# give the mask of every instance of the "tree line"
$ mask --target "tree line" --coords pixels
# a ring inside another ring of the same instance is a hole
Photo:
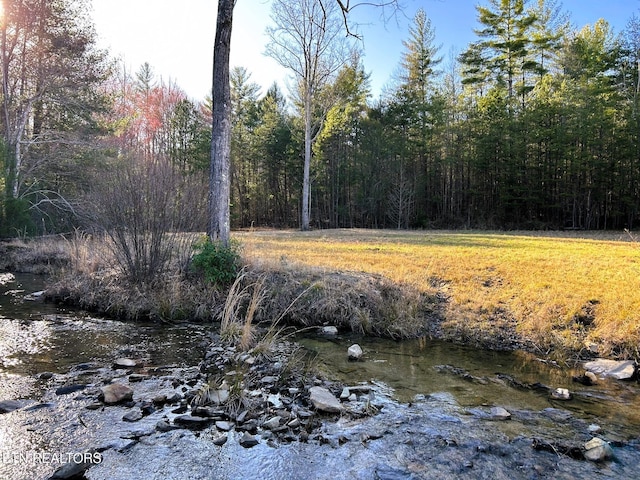
[[[437,33],[425,11],[419,9],[407,34],[396,83],[380,99],[371,102],[368,78],[358,54],[353,54],[319,97],[329,98],[331,106],[326,112],[316,107],[323,120],[315,138],[311,168],[311,215],[314,227],[558,229],[610,229],[633,228],[639,217],[639,195],[638,117],[640,24],[634,15],[621,35],[615,35],[605,19],[575,30],[557,2],[541,1],[530,7],[523,1],[491,0],[478,9],[479,38],[457,57],[444,62],[436,42]],[[274,87],[260,99],[245,70],[235,70],[231,96],[235,98],[232,155],[237,189],[233,193],[234,219],[236,226],[266,225],[299,226],[299,205],[301,114],[297,104],[288,109]],[[264,105],[280,105],[277,116]],[[279,136],[265,136],[265,128]]]
[[[424,10],[418,10],[407,32],[397,78],[379,98],[373,99],[356,38],[338,52],[330,43],[345,45],[345,31],[326,39],[332,65],[318,52],[318,78],[293,70],[295,84],[288,96],[275,83],[263,94],[245,67],[233,67],[230,76],[230,218],[232,227],[270,226],[323,228],[350,227],[380,228],[619,229],[637,226],[640,203],[639,99],[640,91],[640,20],[633,14],[624,30],[616,35],[604,19],[576,30],[556,0],[487,0],[476,8],[480,26],[476,40],[458,55],[444,59],[437,44],[437,31]],[[1,35],[2,87],[2,130],[0,235],[63,231],[101,221],[104,226],[132,221],[125,216],[137,204],[142,211],[155,201],[165,229],[206,230],[213,100],[192,101],[179,86],[156,77],[147,63],[133,73],[98,49],[86,1],[40,0],[6,3]],[[274,1],[271,33],[282,45],[268,52],[284,65],[296,66],[296,57],[284,57],[293,40],[284,14],[309,2]],[[324,20],[337,33],[344,10],[320,8],[314,15],[334,15]],[[172,196],[158,197],[158,189]],[[161,214],[171,208],[176,215]],[[136,196],[122,194],[129,188]]]

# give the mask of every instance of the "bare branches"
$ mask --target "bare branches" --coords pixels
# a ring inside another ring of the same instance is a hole
[[[403,8],[398,0],[383,0],[372,2],[362,1],[364,2],[355,2],[353,5],[350,0],[336,0],[342,14],[344,26],[348,35],[357,39],[361,39],[360,35],[354,33],[351,29],[348,16],[356,7],[365,6],[369,6],[382,8],[391,7],[395,13]]]

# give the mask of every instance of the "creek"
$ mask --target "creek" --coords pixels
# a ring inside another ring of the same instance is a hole
[[[49,478],[65,454],[100,450],[101,460],[86,471],[86,479],[306,479],[548,478],[637,478],[637,466],[640,461],[640,390],[636,382],[604,381],[588,387],[571,381],[581,370],[561,368],[525,353],[483,351],[426,339],[399,342],[346,335],[331,337],[304,335],[296,340],[315,355],[315,365],[331,378],[352,386],[364,382],[374,385],[370,406],[379,413],[361,420],[344,415],[325,418],[321,429],[306,442],[278,443],[262,441],[251,449],[239,446],[239,434],[231,430],[228,441],[221,447],[212,443],[216,427],[196,431],[181,429],[162,432],[156,430],[157,421],[172,417],[166,410],[157,411],[134,423],[122,422],[126,407],[112,406],[89,410],[86,406],[96,402],[91,389],[95,380],[121,376],[110,369],[115,358],[132,357],[144,363],[147,372],[160,372],[134,384],[135,397],[149,397],[166,387],[167,378],[193,375],[209,343],[209,329],[201,325],[150,325],[101,319],[63,310],[40,301],[32,294],[42,288],[42,279],[36,276],[0,274],[0,401],[16,400],[20,407],[0,415],[0,480],[36,480]],[[551,446],[581,445],[596,432],[614,447],[614,460],[597,464],[545,449],[533,449],[536,440]],[[552,400],[544,386],[568,388],[574,396],[570,401]],[[346,348],[357,341],[365,352],[365,361],[347,362]],[[69,394],[55,393],[60,386],[81,382],[86,383],[86,390]],[[508,421],[493,419],[490,408],[500,406],[512,414]]]

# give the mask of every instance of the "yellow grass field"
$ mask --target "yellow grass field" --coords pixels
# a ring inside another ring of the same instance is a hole
[[[344,229],[307,232],[266,230],[237,232],[233,235],[242,242],[245,259],[253,263],[300,265],[334,271],[358,271],[380,274],[396,282],[409,284],[426,293],[436,293],[447,299],[443,326],[461,332],[493,334],[496,328],[511,328],[545,354],[556,348],[579,351],[589,347],[602,355],[638,357],[640,337],[640,244],[627,233],[556,232],[552,233],[501,233],[483,232],[358,230]]]

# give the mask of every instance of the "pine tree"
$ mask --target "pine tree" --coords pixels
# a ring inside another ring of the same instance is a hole
[[[107,72],[106,53],[97,49],[95,32],[88,16],[88,3],[84,0],[33,0],[28,2],[15,1],[5,2],[1,26],[0,52],[2,92],[0,126],[4,155],[5,212],[5,226],[13,222],[13,228],[22,229],[29,223],[27,209],[39,213],[40,223],[47,217],[54,224],[59,213],[73,214],[76,210],[67,197],[67,191],[73,191],[75,187],[65,180],[70,158],[79,159],[90,135],[99,131],[92,115],[105,107],[105,99],[101,96],[99,87]]]

